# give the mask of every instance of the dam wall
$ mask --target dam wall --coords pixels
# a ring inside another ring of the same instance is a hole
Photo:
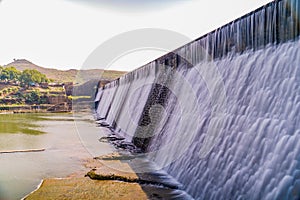
[[[106,121],[114,132],[136,145],[147,158],[155,163],[182,184],[182,188],[195,199],[258,199],[300,199],[300,193],[300,39],[300,2],[296,0],[279,0],[270,3],[195,40],[123,76],[99,89],[96,99],[99,103],[97,109],[97,117]]]

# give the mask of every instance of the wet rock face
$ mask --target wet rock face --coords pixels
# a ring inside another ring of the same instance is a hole
[[[113,145],[117,150],[122,150],[127,151],[133,153],[141,153],[141,149],[140,148],[136,146],[131,142],[126,141],[125,138],[121,137],[120,137],[116,135],[112,132],[112,134],[106,137],[101,137],[99,140],[99,142],[109,143]]]
[[[98,140],[101,142],[108,142],[121,141],[125,139],[126,138],[122,138],[114,136],[110,136],[106,137],[102,137]]]
[[[151,124],[151,117],[153,121],[156,117],[158,117],[160,113],[156,113],[155,111],[150,114],[150,109],[155,105],[160,105],[163,107],[165,107],[166,103],[171,92],[167,87],[159,84],[155,84],[154,83],[153,88],[149,96],[143,111],[142,116],[140,120],[138,125],[141,126],[149,126],[147,125]]]
[[[155,133],[155,128],[161,119],[164,111],[164,107],[165,107],[168,101],[168,98],[171,94],[171,92],[167,87],[160,84],[154,84],[151,91],[142,113],[137,129],[132,140],[134,145],[140,148],[141,148],[141,150],[145,152],[146,151],[149,144],[149,143],[156,132]]]
[[[99,127],[109,127],[110,126],[107,122],[103,121],[101,121],[97,123]]]

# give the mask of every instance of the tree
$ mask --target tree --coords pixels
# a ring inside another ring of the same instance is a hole
[[[12,67],[3,68],[2,66],[0,70],[1,71],[0,78],[2,80],[10,80],[15,81],[19,79],[21,72],[16,69],[16,68],[11,66]]]
[[[25,97],[25,101],[28,103],[33,103],[38,104],[40,100],[40,92],[38,91],[31,91],[31,92],[26,94]]]
[[[47,79],[46,75],[45,75],[34,69],[27,69],[22,72],[22,73],[19,80],[23,85],[28,87],[33,84],[45,82],[49,82],[48,77]]]

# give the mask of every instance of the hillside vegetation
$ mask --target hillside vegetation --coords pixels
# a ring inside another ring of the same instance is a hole
[[[48,98],[51,92],[56,92],[53,94],[60,94],[65,95],[64,87],[61,86],[59,89],[56,87],[52,89],[48,85],[49,80],[46,75],[42,73],[35,69],[25,69],[22,71],[17,70],[16,68],[11,66],[4,68],[0,66],[0,105],[4,105],[19,104],[17,105],[26,104],[44,104],[49,103]],[[40,91],[45,89],[48,89],[42,92]]]
[[[101,69],[79,70],[74,69],[66,70],[61,70],[41,67],[27,60],[23,59],[15,59],[13,62],[6,65],[3,67],[8,67],[12,66],[16,68],[17,70],[22,71],[26,69],[34,69],[38,71],[47,76],[47,78],[54,80],[56,82],[72,82],[80,84],[93,79],[113,80],[125,74],[127,72],[122,71],[106,70]]]
[[[13,60],[15,61],[3,67],[0,65],[0,112],[8,110],[12,110],[15,112],[35,112],[37,108],[36,106],[39,105],[38,110],[42,109],[45,111],[60,111],[58,112],[67,111],[71,111],[73,102],[89,101],[94,98],[95,93],[99,80],[103,84],[119,77],[125,73],[120,71],[107,71],[102,69],[80,70],[75,70],[75,69],[63,71],[62,70],[43,68],[23,59],[21,60]]]

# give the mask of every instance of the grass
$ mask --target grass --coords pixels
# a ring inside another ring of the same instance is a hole
[[[22,107],[29,107],[27,105],[19,104],[14,104],[8,105],[0,104],[0,111],[2,107],[2,109],[9,108]]]
[[[52,87],[44,88],[36,87],[32,87],[34,88],[29,88],[31,89],[27,90],[28,92],[33,91],[38,91],[44,93],[59,92],[64,92],[64,89],[61,87]]]
[[[87,99],[90,99],[92,97],[88,96],[69,96],[67,97],[71,100]]]
[[[3,99],[6,95],[7,96],[10,94],[15,92],[19,90],[20,88],[19,86],[5,85],[1,84],[0,87],[1,85],[0,90],[0,98],[2,97]]]

